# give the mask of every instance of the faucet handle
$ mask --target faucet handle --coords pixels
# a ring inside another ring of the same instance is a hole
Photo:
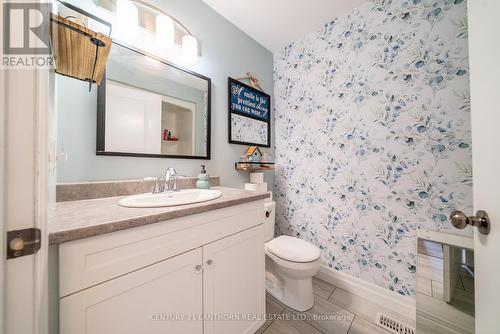
[[[152,190],[152,193],[155,194],[159,193],[163,191],[161,188],[160,179],[156,177],[146,177],[145,176],[144,181],[153,181],[154,183]]]
[[[165,173],[165,191],[179,191],[178,185],[177,182],[178,176],[176,170],[172,167],[168,167]]]
[[[166,179],[171,176],[176,176],[177,174],[176,169],[172,167],[169,167],[166,169],[165,176]]]

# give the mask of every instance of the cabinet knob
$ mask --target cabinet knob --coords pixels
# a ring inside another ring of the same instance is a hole
[[[209,266],[213,266],[214,262],[212,259],[208,259],[206,262],[207,265]]]
[[[202,265],[199,264],[195,266],[195,272],[197,273],[201,273],[202,271]]]

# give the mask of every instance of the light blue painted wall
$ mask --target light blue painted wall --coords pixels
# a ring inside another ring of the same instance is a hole
[[[73,79],[62,78],[57,88],[65,94],[58,94],[58,126],[59,152],[63,147],[68,156],[67,161],[61,161],[58,165],[58,182],[70,182],[133,179],[138,179],[148,176],[161,176],[167,166],[173,166],[183,175],[194,175],[198,174],[200,164],[206,164],[209,174],[220,176],[222,185],[241,187],[244,182],[248,182],[248,174],[236,172],[233,165],[244,152],[246,147],[227,143],[227,76],[238,77],[249,71],[255,74],[260,79],[261,85],[266,92],[272,95],[273,89],[273,58],[271,53],[200,0],[151,1],[151,3],[175,17],[188,27],[193,35],[198,39],[202,54],[197,64],[193,65],[190,69],[212,79],[212,160],[202,160],[115,157],[95,156],[96,138],[96,88],[89,93],[87,84]],[[267,173],[265,177],[270,190],[274,183],[274,173]],[[274,157],[274,148],[269,151]]]

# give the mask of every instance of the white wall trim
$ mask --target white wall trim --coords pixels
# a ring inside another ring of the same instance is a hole
[[[348,292],[363,298],[373,303],[377,304],[406,317],[413,320],[416,320],[416,301],[414,297],[409,297],[403,296],[374,284],[331,268],[322,264],[320,270],[316,277]]]

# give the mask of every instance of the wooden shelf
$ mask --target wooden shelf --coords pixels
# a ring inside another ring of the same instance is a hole
[[[235,165],[235,169],[239,171],[252,172],[265,171],[274,170],[274,163],[272,162],[236,162]]]

